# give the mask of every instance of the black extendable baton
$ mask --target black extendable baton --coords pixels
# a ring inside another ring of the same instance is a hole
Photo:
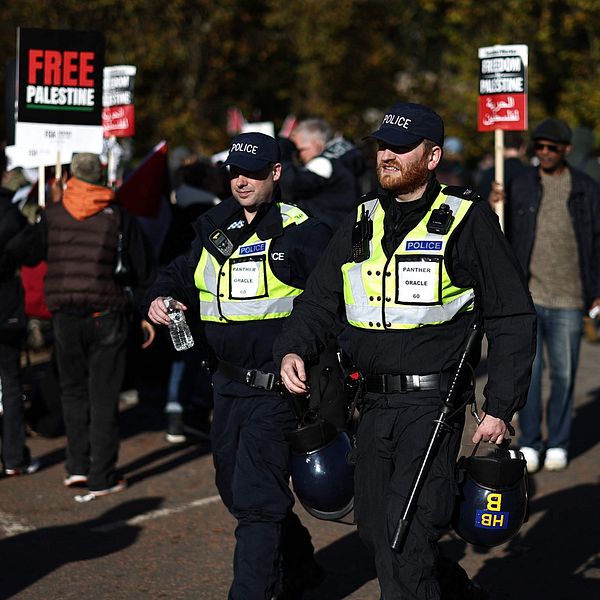
[[[442,409],[438,417],[434,422],[434,426],[427,445],[422,461],[415,477],[408,497],[391,543],[391,549],[397,552],[402,551],[412,519],[416,510],[419,496],[427,477],[433,461],[439,448],[444,431],[448,428],[448,421],[456,407],[456,399],[462,391],[461,383],[466,371],[469,357],[479,337],[479,329],[477,323],[474,323],[467,339],[464,349],[444,400]]]

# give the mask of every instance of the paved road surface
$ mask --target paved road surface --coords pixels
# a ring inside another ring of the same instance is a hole
[[[0,479],[0,599],[41,600],[68,599],[139,599],[224,600],[230,581],[233,521],[219,501],[214,484],[210,448],[207,442],[176,446],[165,443],[157,404],[142,403],[122,411],[123,431],[120,466],[131,484],[127,491],[83,505],[73,502],[74,492],[62,486],[65,439],[30,438],[29,444],[35,456],[42,457],[44,468],[34,476]],[[560,473],[539,472],[531,478],[531,517],[519,536],[504,546],[488,551],[478,551],[450,533],[440,543],[444,554],[459,560],[470,575],[490,592],[492,600],[600,600],[600,346],[583,342],[581,367],[577,382],[572,461],[568,469]],[[306,600],[377,600],[379,596],[373,565],[351,525],[325,523],[311,518],[299,507],[299,514],[311,531],[318,552],[317,557],[328,577],[318,589],[306,595]],[[474,430],[471,419],[465,438]],[[478,379],[478,395],[484,384]]]

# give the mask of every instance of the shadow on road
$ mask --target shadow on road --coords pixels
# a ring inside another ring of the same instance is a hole
[[[544,496],[531,502],[531,514],[536,523],[524,533],[514,538],[507,546],[504,557],[488,559],[477,574],[476,580],[491,593],[492,600],[506,600],[515,598],[515,590],[519,589],[518,596],[524,598],[544,598],[548,600],[594,600],[600,597],[600,521],[596,515],[600,504],[600,489],[598,485],[585,484]]]
[[[492,551],[485,548],[468,547],[482,556],[482,565],[473,579],[489,593],[490,600],[511,600],[526,598],[552,600],[597,600],[600,596],[600,521],[597,517],[597,508],[600,504],[600,489],[598,485],[585,484],[534,499],[530,503],[530,525],[503,547]],[[458,538],[444,538],[441,545],[442,553],[453,560],[460,561],[467,552],[467,544]]]
[[[152,497],[129,501],[107,511],[98,518],[75,524],[47,527],[0,540],[0,556],[2,556],[0,594],[0,600],[8,599],[21,592],[55,570],[68,563],[91,560],[118,552],[134,544],[141,530],[140,527],[126,524],[108,534],[91,531],[105,522],[125,522],[133,517],[155,509],[160,506],[163,499]]]
[[[347,597],[368,582],[377,577],[373,561],[359,538],[358,533],[354,531],[322,549],[316,554],[316,558],[325,573],[326,577],[322,584],[315,590],[305,593],[303,600],[340,600]]]
[[[569,453],[571,459],[578,457],[594,447],[600,438],[600,387],[587,392],[590,398],[585,404],[576,407],[573,419],[571,442]]]
[[[183,445],[171,446],[159,449],[143,456],[138,459],[119,467],[119,471],[126,475],[129,484],[132,485],[148,478],[162,474],[203,456],[210,453],[210,445],[207,441],[196,445]],[[149,465],[165,457],[172,457],[171,459],[151,467]]]

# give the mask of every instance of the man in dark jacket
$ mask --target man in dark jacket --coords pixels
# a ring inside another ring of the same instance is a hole
[[[87,486],[90,493],[74,497],[78,501],[87,501],[124,489],[125,481],[116,472],[119,445],[118,400],[125,369],[126,349],[130,316],[129,285],[135,290],[146,289],[154,276],[152,253],[136,221],[114,203],[114,192],[101,185],[103,170],[98,155],[82,153],[74,155],[71,165],[71,177],[66,184],[61,202],[50,203],[45,210],[48,270],[45,283],[46,302],[53,315],[55,346],[62,393],[62,400],[67,438],[66,486]],[[125,258],[129,271],[128,288],[116,279],[116,265]]]
[[[283,199],[297,205],[326,224],[333,230],[337,228],[345,215],[353,209],[362,193],[359,179],[365,169],[362,152],[342,137],[333,138],[330,126],[321,119],[308,119],[299,122],[292,132],[289,140],[281,138],[282,156],[282,167],[281,186]],[[296,165],[295,157],[301,163]]]
[[[506,199],[508,222],[507,236],[527,277],[538,316],[537,352],[526,406],[518,413],[521,432],[520,442],[531,473],[540,468],[540,454],[545,451],[544,467],[549,470],[561,470],[567,467],[573,404],[573,394],[583,323],[584,312],[600,305],[600,187],[591,177],[569,165],[565,159],[570,149],[571,131],[566,123],[557,119],[546,119],[531,134],[539,167],[531,167],[513,181],[505,197],[501,187],[495,183],[489,199],[492,203]],[[551,386],[547,409],[548,440],[544,442],[541,431],[542,407],[541,384],[545,347],[548,352]]]
[[[31,253],[32,248],[19,242],[30,227],[25,218],[11,201],[13,192],[1,186],[0,191],[0,373],[1,401],[3,409],[1,438],[2,442],[2,462],[4,473],[10,475],[31,474],[39,468],[39,461],[32,459],[25,442],[25,430],[24,407],[20,383],[20,356],[21,345],[26,333],[26,320],[24,310],[24,292],[17,268],[23,265],[33,266],[41,259],[41,255],[37,256]],[[0,171],[4,176],[4,155],[2,151]]]
[[[274,357],[281,362],[282,383],[293,394],[307,393],[306,365],[330,336],[340,334],[340,343],[363,376],[363,397],[355,447],[354,508],[359,534],[373,554],[383,596],[387,600],[436,600],[444,596],[438,578],[436,541],[451,520],[456,497],[455,467],[465,415],[459,409],[434,458],[402,551],[394,553],[390,545],[440,406],[444,386],[442,374],[453,372],[474,322],[482,323],[489,341],[489,369],[484,414],[472,442],[502,443],[514,412],[524,404],[534,346],[535,315],[522,273],[488,205],[468,188],[440,186],[434,174],[443,152],[444,128],[442,118],[427,106],[401,102],[388,110],[378,131],[371,136],[378,141],[377,174],[381,189],[362,198],[364,202],[343,221],[310,277],[305,292],[294,302],[294,309],[274,347]],[[453,592],[463,600],[478,597],[470,584],[465,583],[465,589]],[[478,355],[469,359],[475,367]]]
[[[314,265],[330,237],[328,228],[296,207],[279,202],[277,185],[281,174],[280,151],[275,139],[260,133],[247,133],[234,137],[227,161],[232,196],[202,215],[194,225],[197,235],[189,252],[173,261],[159,276],[147,296],[149,320],[168,326],[169,320],[164,303],[165,296],[173,296],[184,310],[188,308],[200,316],[210,349],[216,360],[216,370],[213,375],[214,407],[211,435],[217,487],[224,503],[237,521],[233,579],[228,598],[232,600],[262,600],[300,598],[303,590],[315,586],[319,578],[309,534],[292,511],[293,496],[289,488],[289,448],[285,434],[295,428],[296,420],[288,404],[277,391],[272,345]]]

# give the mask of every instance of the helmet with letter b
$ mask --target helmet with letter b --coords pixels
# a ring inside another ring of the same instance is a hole
[[[475,545],[491,547],[503,544],[517,534],[528,515],[528,496],[526,462],[521,453],[501,447],[493,449],[488,456],[477,456],[461,457],[458,463],[460,494],[454,514],[453,526],[457,534],[466,541]]]

